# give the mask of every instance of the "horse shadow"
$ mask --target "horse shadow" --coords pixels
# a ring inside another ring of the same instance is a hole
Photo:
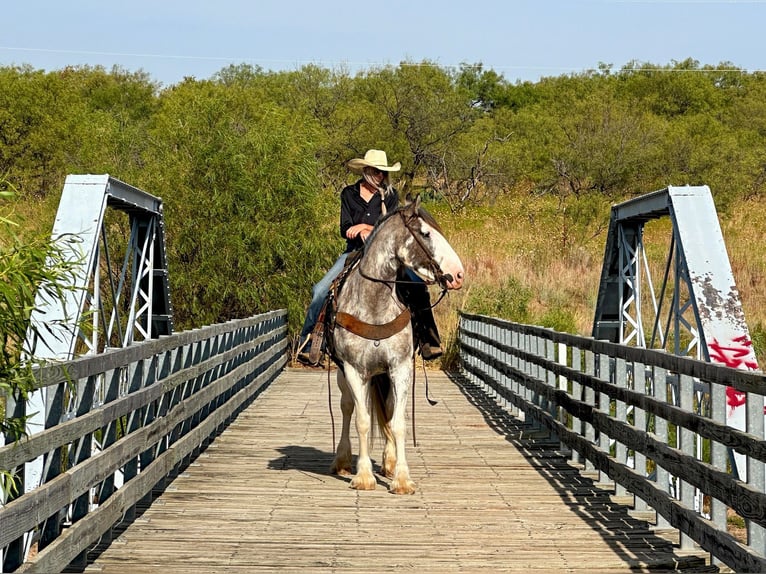
[[[268,462],[269,470],[286,471],[297,471],[307,474],[333,478],[350,484],[352,477],[332,474],[330,470],[334,457],[334,453],[321,450],[314,447],[298,445],[286,445],[277,449],[282,455]],[[381,470],[373,459],[373,469],[375,473],[377,482],[381,485],[388,486],[381,478]],[[356,454],[353,458],[353,466],[356,467]]]

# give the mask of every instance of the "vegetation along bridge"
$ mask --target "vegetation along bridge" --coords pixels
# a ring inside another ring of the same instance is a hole
[[[39,411],[29,437],[0,447],[0,469],[16,474],[18,489],[0,508],[2,572],[100,571],[107,572],[197,572],[414,570],[429,571],[766,571],[766,520],[764,414],[766,380],[741,347],[744,334],[729,333],[741,346],[728,342],[710,317],[694,323],[706,310],[696,299],[695,247],[679,219],[676,189],[651,196],[646,204],[617,206],[613,214],[593,337],[582,337],[483,316],[461,314],[458,335],[461,363],[459,372],[429,374],[436,406],[424,403],[421,375],[414,389],[414,445],[409,448],[411,471],[418,488],[414,496],[392,496],[382,487],[368,493],[350,490],[346,478],[329,475],[334,424],[328,405],[328,372],[288,368],[287,315],[282,310],[175,334],[163,270],[161,207],[148,196],[108,177],[68,181],[71,194],[93,185],[105,200],[75,203],[126,210],[133,229],[123,269],[127,275],[103,301],[98,276],[107,247],[97,231],[85,245],[79,311],[94,315],[94,329],[56,338],[70,350],[51,349],[53,359],[35,371],[40,387],[30,401],[7,401],[8,415]],[[626,337],[642,340],[640,314],[641,222],[665,213],[675,218],[671,268],[676,270],[671,323],[692,325],[690,337],[659,324],[663,348],[627,344]],[[705,272],[706,301],[714,301],[717,278],[726,268]],[[696,358],[666,350],[681,341],[697,350]],[[728,297],[729,312],[737,315],[736,301]],[[57,309],[45,308],[44,318],[56,317]],[[129,304],[113,304],[125,292]]]

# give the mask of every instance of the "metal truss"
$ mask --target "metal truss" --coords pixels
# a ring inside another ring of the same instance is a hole
[[[692,355],[702,360],[720,362],[735,367],[754,368],[754,356],[752,352],[735,360],[715,351],[722,342],[750,340],[747,326],[710,192],[707,186],[672,187],[613,206],[593,327],[593,337],[648,348],[661,348],[680,355]],[[648,220],[670,217],[672,225],[670,244],[664,266],[664,274],[658,289],[654,284],[644,242],[644,225]]]
[[[594,338],[645,348],[658,348],[677,354],[748,370],[758,368],[747,325],[710,191],[707,186],[669,187],[613,206],[592,332]],[[644,226],[649,220],[671,218],[671,231],[662,280],[655,289],[644,240]],[[743,404],[734,393],[727,394],[727,422],[736,428],[745,429]],[[709,392],[703,385],[695,384],[695,402],[700,412],[708,407]],[[678,405],[678,382],[671,378],[666,382],[674,401]],[[746,472],[738,455],[733,454],[734,469],[743,479]]]
[[[128,346],[134,342],[172,333],[172,311],[170,305],[161,200],[107,175],[69,175],[66,180],[52,234],[52,240],[59,243],[76,267],[73,285],[63,301],[38,300],[32,320],[39,327],[45,326],[53,332],[42,340],[34,340],[34,332],[30,331],[29,347],[37,357],[61,360],[102,352],[108,348]],[[117,213],[127,214],[127,222],[118,218]]]
[[[700,345],[699,326],[693,300],[690,295],[692,287],[684,256],[680,249],[681,242],[677,238],[677,229],[673,228],[668,252],[664,267],[665,271],[657,294],[644,241],[643,225],[637,228],[618,223],[617,229],[619,252],[619,267],[618,296],[621,303],[617,331],[620,335],[616,342],[628,345],[632,344],[642,348],[657,348],[670,351],[677,355],[692,355],[701,360],[707,360]],[[667,302],[667,315],[663,323],[663,314]],[[667,349],[672,342],[673,349]]]

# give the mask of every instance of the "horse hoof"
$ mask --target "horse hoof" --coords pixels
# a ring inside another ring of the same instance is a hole
[[[351,488],[358,490],[375,490],[376,486],[376,481],[374,477],[370,475],[368,476],[364,476],[356,475],[351,482]]]
[[[351,465],[340,462],[334,462],[330,468],[330,473],[334,475],[343,476],[350,476],[353,474]]]
[[[341,476],[347,477],[352,475],[352,469],[350,468],[341,467],[341,468],[332,467],[331,470],[331,474]]]
[[[394,494],[400,495],[407,494],[414,494],[416,489],[414,482],[408,479],[404,480],[400,480],[396,479],[390,484],[389,491]]]

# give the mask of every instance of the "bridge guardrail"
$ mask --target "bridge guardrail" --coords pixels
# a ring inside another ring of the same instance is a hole
[[[47,388],[46,428],[0,449],[0,468],[22,475],[25,464],[44,456],[43,479],[38,488],[21,494],[0,508],[0,548],[2,552],[2,572],[59,572],[71,564],[85,566],[86,552],[122,520],[134,516],[137,502],[151,500],[152,492],[189,463],[238,412],[281,372],[287,360],[287,311],[280,310],[184,332],[96,355],[43,367],[36,373],[41,386]]]
[[[572,451],[572,461],[584,464],[586,470],[599,470],[601,482],[613,482],[616,495],[633,494],[635,510],[654,510],[657,527],[673,527],[681,532],[681,548],[691,548],[695,543],[711,554],[713,562],[723,563],[739,572],[766,572],[766,482],[765,478],[766,446],[763,421],[766,376],[759,372],[748,372],[667,353],[612,343],[479,315],[461,314],[458,335],[462,367],[466,377],[517,415],[521,413],[529,423],[546,428]],[[727,393],[745,394],[748,421],[746,433],[726,425]],[[746,520],[747,543],[740,542],[727,528],[728,516],[733,512]],[[730,451],[742,453],[747,459],[747,481],[741,481],[731,473]]]

